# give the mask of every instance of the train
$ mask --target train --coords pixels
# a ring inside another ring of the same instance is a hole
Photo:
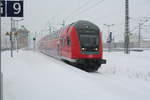
[[[101,66],[101,64],[106,64],[106,60],[104,58],[103,60],[103,55],[102,36],[102,32],[100,32],[100,30],[98,26],[88,21],[84,20],[79,20],[60,29],[45,36],[39,40],[38,45],[39,51],[48,55],[62,60],[79,68],[88,72],[96,72]]]

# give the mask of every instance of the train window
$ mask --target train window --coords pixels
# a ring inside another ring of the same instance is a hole
[[[69,35],[67,38],[67,45],[70,46],[71,42]]]
[[[65,45],[65,39],[63,37],[62,42],[62,47],[66,46]]]

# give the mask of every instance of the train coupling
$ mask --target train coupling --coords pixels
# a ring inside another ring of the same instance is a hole
[[[106,59],[101,59],[100,62],[102,64],[106,64]]]

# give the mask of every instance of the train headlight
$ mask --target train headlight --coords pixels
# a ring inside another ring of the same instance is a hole
[[[95,48],[96,52],[98,49],[99,48]]]
[[[82,48],[82,51],[85,51],[85,48]]]

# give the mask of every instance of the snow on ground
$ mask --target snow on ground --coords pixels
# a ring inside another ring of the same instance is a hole
[[[42,54],[37,52],[20,50],[18,54],[15,52],[14,58],[10,58],[10,52],[6,51],[2,53],[2,69],[3,75],[4,81],[3,79],[4,100],[150,100],[150,60],[149,62],[150,56],[150,51],[138,52],[132,52],[128,55],[126,55],[121,52],[116,52],[104,53],[104,56],[107,60],[107,64],[102,66],[97,73],[88,73],[66,64],[62,62]]]
[[[150,81],[150,51],[148,50],[143,51],[145,52],[137,52],[133,51],[129,53],[131,54],[124,54],[121,52],[105,52],[104,56],[106,57],[103,57],[107,59],[107,64],[105,65],[103,65],[103,69],[100,69],[101,72],[105,74],[113,74],[119,76],[121,76],[122,79],[122,76],[127,77],[131,79],[133,78],[137,79],[141,79],[146,81]]]

